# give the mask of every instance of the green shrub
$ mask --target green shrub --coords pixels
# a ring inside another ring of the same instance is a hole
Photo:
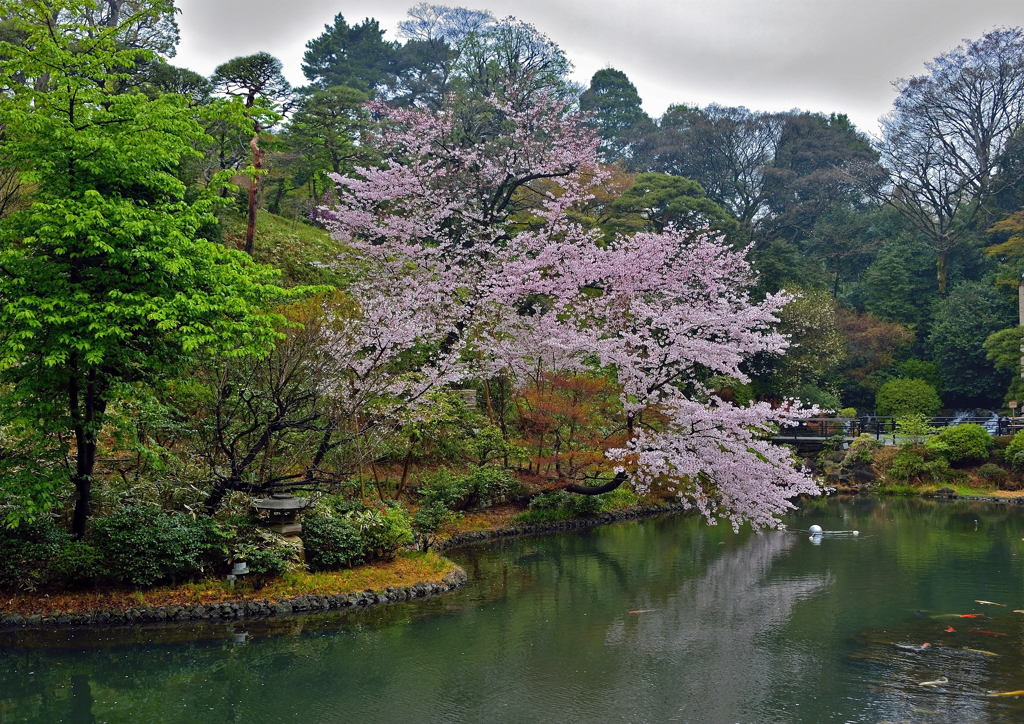
[[[150,506],[128,506],[95,521],[92,533],[92,541],[102,558],[110,575],[123,582],[139,586],[150,586],[160,582],[179,580],[201,574],[208,565],[208,558],[220,548],[213,520],[208,518],[196,519],[181,513],[166,514],[158,508]]]
[[[302,538],[308,564],[312,570],[332,570],[359,564],[365,561],[365,547],[360,532],[354,523],[345,516],[338,516],[332,512],[315,511],[305,515],[302,520]]]
[[[239,551],[245,555],[239,560],[245,560],[251,576],[265,579],[281,577],[297,564],[295,552],[286,549],[282,546],[276,547],[258,548],[254,546],[248,549],[243,548]]]
[[[852,441],[844,459],[842,463],[843,467],[848,468],[855,467],[859,465],[871,463],[874,452],[884,447],[883,443],[866,434],[863,434]]]
[[[1007,471],[998,465],[991,463],[985,463],[978,469],[978,475],[982,478],[998,486],[1004,484],[1008,476]]]
[[[989,456],[989,451],[994,444],[992,437],[983,426],[973,423],[944,428],[939,434],[928,441],[927,446],[952,463],[963,461],[974,461],[987,460]]]
[[[908,359],[899,365],[899,372],[901,377],[911,379],[923,380],[933,387],[937,393],[941,394],[944,388],[944,379],[938,365],[934,362],[928,362],[915,359]]]
[[[920,414],[915,414],[898,418],[895,422],[896,437],[917,444],[926,442],[930,436],[938,432],[940,430],[929,425],[925,416]]]
[[[887,475],[895,480],[908,481],[915,478],[924,470],[925,462],[922,456],[908,450],[900,450],[893,461]]]
[[[547,493],[542,493],[533,497],[527,506],[531,510],[554,510],[568,508],[569,494],[562,490],[558,490]]]
[[[858,416],[856,408],[848,407],[849,408],[844,408],[839,411],[837,416],[840,418],[857,418]]]
[[[414,522],[417,530],[424,532],[433,532],[446,523],[460,519],[462,510],[481,504],[493,504],[518,494],[521,487],[519,482],[508,470],[487,466],[473,466],[467,475],[458,475],[447,469],[441,469],[424,477],[424,482],[419,491],[422,497]]]
[[[641,501],[641,497],[628,486],[624,484],[609,493],[603,494],[597,497],[601,499],[601,511],[605,512],[626,509],[639,505]]]
[[[941,408],[941,403],[935,388],[926,381],[918,379],[894,379],[887,382],[880,387],[876,395],[876,414],[903,417],[912,415],[935,416]]]
[[[512,517],[512,521],[518,523],[539,523],[552,521],[569,519],[574,517],[571,511],[565,508],[542,508],[538,509],[529,509]]]
[[[47,565],[71,540],[71,535],[60,529],[49,518],[42,518],[32,522],[23,522],[17,528],[11,529],[0,527],[0,587],[33,590],[47,579]]]
[[[348,519],[359,532],[367,559],[390,559],[394,557],[398,549],[413,542],[414,534],[409,516],[403,507],[397,503],[380,504],[370,503],[361,511],[354,511],[347,514]]]
[[[85,584],[96,580],[105,574],[101,553],[94,546],[82,541],[72,540],[67,542],[50,563],[50,572],[65,582],[71,584]]]
[[[1014,460],[1019,453],[1024,452],[1024,429],[1017,432],[1006,446],[1004,450],[1004,459],[1008,464],[1012,464]]]
[[[919,477],[928,479],[933,483],[941,483],[953,478],[954,476],[948,461],[941,458],[926,461],[922,467]]]
[[[1014,455],[1010,462],[1013,471],[1021,475],[1024,475],[1024,449]],[[1008,449],[1006,453],[1010,453]]]

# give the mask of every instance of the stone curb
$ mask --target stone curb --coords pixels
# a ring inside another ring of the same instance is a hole
[[[512,524],[499,528],[461,533],[444,540],[435,542],[431,547],[439,552],[472,544],[498,539],[547,534],[573,530],[580,530],[622,521],[640,519],[685,512],[689,510],[679,503],[670,503],[665,505],[643,505],[623,510],[606,512],[592,517],[531,523]]]
[[[209,621],[225,621],[286,616],[295,613],[318,612],[389,604],[433,596],[457,589],[467,583],[468,575],[461,567],[455,566],[437,583],[417,583],[409,586],[389,587],[381,590],[329,595],[300,596],[276,600],[250,600],[190,606],[137,607],[124,610],[100,610],[77,614],[59,614],[54,616],[9,614],[0,617],[0,628],[49,627],[67,627],[97,625],[131,625],[168,622]]]

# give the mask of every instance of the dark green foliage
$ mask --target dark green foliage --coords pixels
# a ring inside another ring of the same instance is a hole
[[[58,556],[71,539],[70,535],[56,526],[49,518],[39,518],[31,522],[24,522],[12,529],[0,527],[0,587],[32,590],[45,581],[48,575],[47,566],[51,560]]]
[[[883,443],[875,439],[869,435],[861,435],[851,443],[842,464],[844,468],[849,468],[864,464],[871,464],[873,453],[883,447]]]
[[[339,496],[330,496],[323,499],[316,510],[304,516],[302,537],[310,565],[319,570],[349,566],[380,559],[392,559],[400,548],[413,542],[414,536],[411,521],[405,509],[397,502],[347,501]]]
[[[917,477],[924,469],[925,465],[925,461],[922,456],[909,450],[901,450],[894,460],[892,465],[887,474],[891,478],[904,481],[907,481]]]
[[[302,538],[308,564],[313,571],[336,569],[361,564],[365,559],[365,551],[362,538],[359,531],[348,518],[321,512],[314,512],[304,516],[302,520]]]
[[[987,357],[984,344],[990,335],[1014,324],[1016,317],[1013,301],[1004,291],[980,282],[963,282],[953,287],[947,299],[937,302],[929,341],[933,348],[934,358],[945,379],[946,398],[953,405],[993,407],[1001,400],[1009,378],[1008,374],[999,372]]]
[[[341,13],[335,16],[333,25],[325,25],[325,32],[307,43],[302,66],[303,73],[310,82],[323,89],[335,86],[348,86],[371,95],[381,86],[393,83],[396,77],[399,45],[383,40],[384,32],[376,19],[368,18],[361,23],[350,26]]]
[[[936,452],[951,463],[987,460],[994,442],[991,436],[985,428],[978,424],[970,423],[946,428],[940,433],[928,441],[928,447]]]
[[[941,403],[935,389],[924,380],[908,379],[893,379],[881,386],[877,392],[875,405],[877,414],[882,415],[901,417],[915,415],[921,415],[929,417],[937,415],[941,408]]]
[[[902,362],[898,365],[899,376],[905,378],[923,380],[928,382],[940,396],[944,389],[944,378],[937,364],[934,362],[915,359],[909,359]]]
[[[239,547],[239,559],[246,561],[251,581],[253,576],[264,579],[280,577],[288,571],[292,565],[294,556],[286,555],[280,548],[274,547],[259,548],[254,546],[250,547]]]
[[[105,574],[102,556],[95,547],[83,541],[72,540],[67,542],[50,563],[49,568],[51,575],[57,577],[64,582],[71,584],[86,584],[94,581]]]
[[[90,539],[102,557],[111,575],[122,582],[138,586],[150,586],[162,582],[183,580],[199,575],[209,568],[209,557],[222,549],[213,520],[208,518],[195,519],[183,513],[165,513],[158,508],[150,506],[128,506],[95,521]]]
[[[600,151],[603,160],[607,163],[612,163],[630,155],[630,148],[642,134],[650,131],[654,125],[641,106],[641,100],[635,87],[623,72],[612,68],[598,70],[592,77],[589,89],[580,96],[580,110],[593,114],[594,123],[602,140]]]
[[[473,466],[467,475],[458,475],[444,468],[424,477],[424,483],[419,490],[422,497],[415,519],[417,529],[423,532],[433,532],[445,523],[460,518],[462,511],[481,504],[494,504],[518,493],[521,484],[508,471],[501,468],[486,466]]]
[[[858,291],[866,310],[885,320],[898,322],[919,328],[927,324],[931,300],[937,296],[934,280],[935,254],[917,242],[913,235],[903,236],[896,228],[891,231],[881,229],[880,233],[889,236],[861,277]]]
[[[1017,455],[1024,451],[1024,429],[1017,432],[1006,446],[1003,452],[1005,461],[1011,465]]]
[[[1020,475],[1024,475],[1024,451],[1021,451],[1014,454],[1012,458],[1007,455],[1007,459],[1014,471]]]
[[[627,233],[639,230],[662,231],[671,226],[682,229],[694,229],[706,226],[712,231],[725,234],[736,230],[737,224],[723,208],[707,197],[699,183],[681,177],[658,173],[644,173],[637,176],[633,185],[610,205],[614,218],[608,225],[612,231]]]
[[[985,463],[978,469],[978,475],[984,479],[998,486],[1004,484],[1008,476],[1007,472],[1001,466],[991,463]]]
[[[378,559],[391,560],[401,547],[411,544],[415,538],[408,512],[397,502],[389,502],[385,504],[377,503],[368,503],[362,511],[354,511],[347,516],[359,532],[367,560]]]

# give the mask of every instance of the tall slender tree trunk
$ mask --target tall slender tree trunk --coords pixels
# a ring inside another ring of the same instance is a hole
[[[77,358],[72,358],[73,373],[69,385],[69,407],[74,424],[74,430],[77,451],[75,472],[71,481],[75,489],[75,507],[72,526],[72,532],[77,539],[84,539],[91,506],[91,487],[95,471],[98,431],[97,432],[98,419],[103,414],[105,407],[98,390],[95,370],[90,370],[86,377],[84,391],[79,379]]]
[[[948,272],[947,268],[948,250],[937,250],[937,276],[938,290],[941,296],[946,296],[947,292],[947,278]]]
[[[260,129],[257,123],[254,135],[250,142],[253,158],[254,173],[251,179],[248,194],[248,221],[244,251],[252,257],[254,251],[254,238],[257,214],[257,201],[259,186],[259,177],[263,167],[263,151],[259,148]]]

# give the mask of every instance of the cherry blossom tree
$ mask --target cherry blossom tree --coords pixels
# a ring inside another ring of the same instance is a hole
[[[595,494],[611,490],[628,481],[640,491],[662,485],[711,520],[725,516],[737,527],[745,520],[757,527],[775,526],[795,495],[819,493],[808,473],[794,469],[788,450],[770,444],[772,431],[814,413],[794,402],[780,409],[761,402],[742,407],[718,398],[700,381],[719,374],[747,381],[742,362],[755,353],[782,354],[788,341],[773,329],[778,311],[792,298],[782,293],[755,303],[748,295],[756,277],[744,255],[704,232],[674,229],[638,234],[602,246],[600,234],[573,222],[572,207],[588,198],[587,188],[603,176],[596,162],[597,138],[563,101],[547,94],[519,103],[510,87],[502,97],[491,96],[482,124],[467,128],[464,116],[441,110],[373,108],[386,119],[381,143],[389,159],[379,168],[358,169],[361,178],[336,177],[340,199],[322,218],[351,251],[340,261],[356,278],[351,292],[365,310],[363,338],[376,337],[366,348],[386,356],[422,349],[425,355],[417,369],[415,395],[470,374],[503,372],[519,384],[552,373],[610,373],[619,385],[627,443],[606,453],[617,466],[613,478],[595,486],[577,478],[554,482],[572,493]],[[374,311],[383,305],[403,319],[393,324]],[[413,401],[415,387],[405,386],[396,397]]]

